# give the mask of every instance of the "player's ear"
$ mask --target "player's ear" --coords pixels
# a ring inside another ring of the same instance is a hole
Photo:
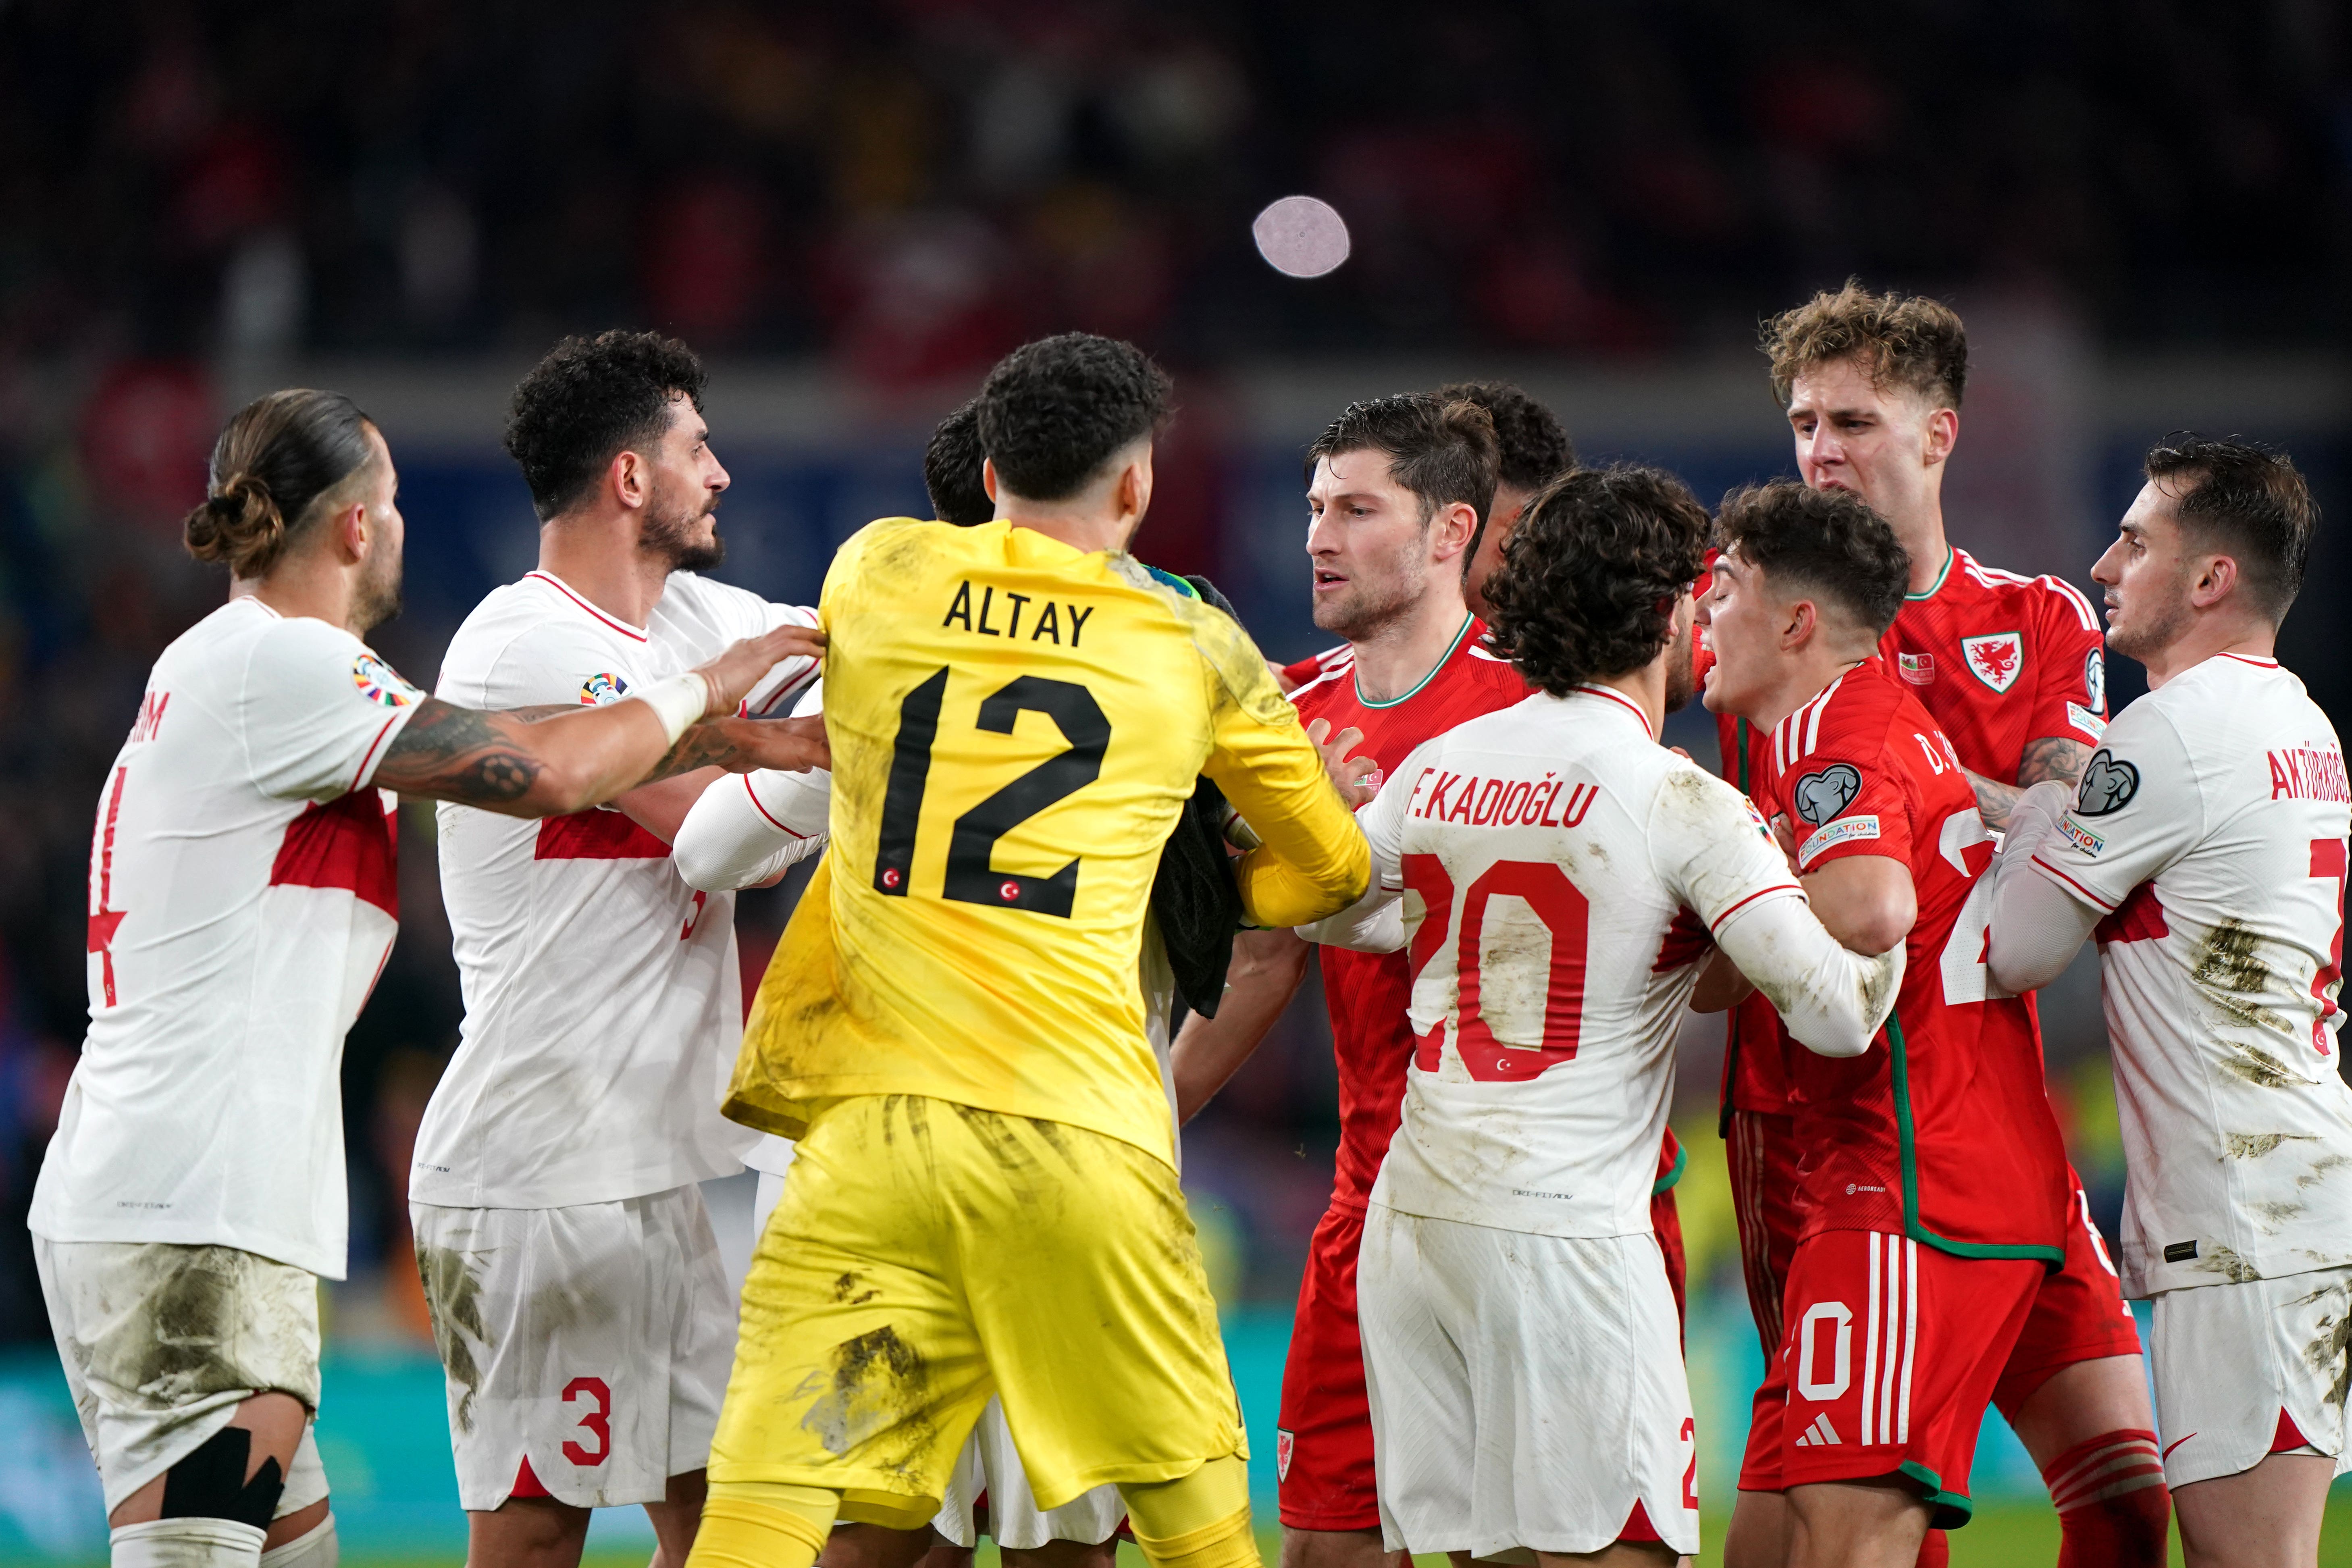
[[[1923,454],[1923,462],[1930,468],[1938,465],[1948,457],[1956,445],[1959,416],[1957,410],[1948,407],[1937,407],[1931,412],[1925,426]]]
[[[1122,516],[1140,520],[1148,511],[1154,486],[1152,458],[1153,447],[1147,443],[1121,470],[1115,499]]]
[[[607,481],[614,497],[625,508],[641,508],[649,498],[651,477],[649,466],[638,453],[625,448],[615,455],[608,468]]]
[[[1432,560],[1441,563],[1454,559],[1465,553],[1478,525],[1477,511],[1467,502],[1454,502],[1440,508],[1432,524]]]
[[[992,503],[999,500],[999,479],[992,458],[983,458],[981,479],[982,489]]]
[[[2204,609],[2213,607],[2226,599],[2239,584],[2240,574],[2234,558],[2224,555],[2205,557],[2202,567],[2189,585],[2189,600],[2194,608]]]
[[[1785,650],[1793,652],[1808,644],[1819,628],[1819,613],[1816,605],[1809,599],[1800,599],[1787,606],[1784,612],[1780,645]]]

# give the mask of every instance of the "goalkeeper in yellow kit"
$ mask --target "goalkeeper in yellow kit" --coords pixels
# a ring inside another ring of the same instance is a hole
[[[1124,551],[1150,499],[1152,439],[1168,409],[1167,378],[1131,345],[1074,333],[1026,345],[995,367],[980,395],[979,425],[998,520],[975,529],[897,519],[873,523],[843,546],[823,588],[826,716],[834,762],[830,853],[803,900],[759,992],[726,1110],[735,1120],[800,1139],[797,1159],[746,1280],[738,1354],[709,1463],[709,1493],[690,1568],[808,1568],[837,1517],[909,1528],[932,1517],[964,1436],[996,1393],[1041,1509],[1116,1482],[1153,1568],[1228,1568],[1255,1562],[1240,1415],[1174,1163],[1171,1110],[1144,1026],[1138,948],[1158,855],[1201,773],[1215,780],[1263,841],[1235,867],[1249,918],[1265,927],[1305,923],[1352,903],[1370,874],[1367,847],[1254,645],[1228,616],[1158,583]]]

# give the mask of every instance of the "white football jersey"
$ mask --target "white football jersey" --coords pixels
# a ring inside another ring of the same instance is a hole
[[[1672,1090],[1675,1031],[1717,927],[1765,900],[1803,897],[1761,820],[1737,790],[1654,742],[1643,711],[1612,690],[1591,686],[1562,699],[1541,693],[1450,730],[1419,747],[1360,816],[1382,887],[1401,889],[1412,983],[1409,1014],[1417,1040],[1402,1114],[1370,1201],[1403,1212],[1510,1230],[1571,1237],[1644,1233]]]
[[[133,728],[108,773],[99,804],[89,858],[88,963],[90,1023],[33,1197],[29,1228],[50,1240],[227,1245],[336,1279],[344,1275],[348,1215],[339,1072],[343,1042],[390,951],[397,921],[394,801],[368,781],[421,696],[348,631],[316,619],[283,616],[250,595],[217,609],[174,641],[155,663]]]
[[[2096,929],[2127,1172],[2121,1269],[2128,1295],[2298,1273],[2352,1262],[2352,1091],[2340,1078],[2337,1042],[2347,830],[2352,806],[2338,736],[2298,679],[2271,660],[2221,655],[2192,667],[2117,714],[2086,766],[2075,802],[2033,857],[2033,868],[2106,914]]]
[[[735,1172],[758,1135],[722,1120],[718,1108],[740,1041],[742,995],[730,893],[696,891],[676,875],[667,843],[611,807],[533,822],[446,804],[439,807],[439,865],[467,1008],[458,1048],[430,1100],[416,1143],[409,1196],[436,1205],[532,1208],[619,1201]],[[459,628],[446,655],[437,692],[449,701],[488,709],[606,702],[709,659],[732,642],[787,622],[814,626],[813,611],[770,605],[754,595],[683,572],[673,574],[643,630],[605,615],[550,574],[535,572],[490,594]],[[795,658],[761,682],[749,705],[756,712],[782,711],[817,672],[815,660]]]

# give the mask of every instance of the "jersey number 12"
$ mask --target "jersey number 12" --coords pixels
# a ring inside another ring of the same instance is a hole
[[[1054,721],[1070,745],[1013,779],[956,819],[950,838],[942,894],[947,899],[1002,909],[1017,909],[1066,918],[1072,913],[1079,867],[1076,858],[1048,877],[998,872],[992,865],[996,842],[1014,827],[1098,778],[1111,728],[1091,692],[1073,682],[1022,675],[985,698],[979,708],[978,729],[1010,735],[1021,711],[1039,712]],[[908,895],[917,835],[950,669],[943,666],[904,698],[879,829],[872,886],[886,896]]]

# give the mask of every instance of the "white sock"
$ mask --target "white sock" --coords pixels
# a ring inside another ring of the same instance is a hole
[[[264,1552],[259,1558],[261,1568],[337,1568],[339,1562],[339,1545],[333,1515],[330,1513],[320,1523],[306,1533],[285,1544]]]
[[[111,1568],[257,1568],[266,1535],[262,1530],[236,1521],[214,1518],[171,1518],[119,1527],[110,1531]]]

